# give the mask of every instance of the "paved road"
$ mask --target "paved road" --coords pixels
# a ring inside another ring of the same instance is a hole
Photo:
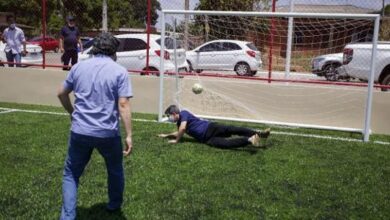
[[[176,77],[167,77],[164,81],[164,108],[178,98],[182,107],[188,108],[195,113],[203,115],[209,115],[267,121],[296,123],[301,124],[314,124],[318,125],[354,128],[362,128],[364,121],[366,95],[366,88],[314,85],[307,85],[292,83],[269,83],[262,81],[205,77],[184,77],[179,80],[179,93],[176,92]],[[64,79],[68,72],[50,69],[45,70],[24,68],[0,68],[0,102],[11,102],[37,104],[60,106],[56,95],[57,88]],[[154,76],[133,76],[132,79],[135,95],[132,102],[134,112],[157,113],[159,96],[159,78]],[[385,93],[375,89],[372,113],[372,130],[377,133],[390,134],[390,116],[389,112],[390,106],[390,92]],[[201,82],[205,90],[201,95],[194,95],[191,91],[191,87],[196,82]]]

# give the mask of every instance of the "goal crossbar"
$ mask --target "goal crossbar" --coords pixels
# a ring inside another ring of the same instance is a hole
[[[172,15],[176,14],[177,15],[208,15],[231,16],[248,16],[271,17],[282,17],[305,18],[330,18],[343,19],[341,18],[350,19],[370,19],[374,20],[381,17],[379,14],[358,14],[336,13],[307,13],[285,12],[257,12],[235,11],[213,11],[201,10],[197,11],[191,10],[162,10],[163,14],[167,15],[171,14]]]

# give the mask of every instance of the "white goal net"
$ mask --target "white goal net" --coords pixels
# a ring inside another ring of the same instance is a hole
[[[163,74],[166,60],[161,59],[160,74],[160,120],[163,115],[163,110],[170,104],[177,104],[183,109],[187,109],[201,117],[304,127],[362,132],[368,138],[371,110],[372,86],[356,86],[346,83],[342,86],[338,84],[328,84],[325,78],[317,77],[313,72],[321,76],[322,72],[316,72],[314,65],[322,65],[323,71],[327,63],[314,63],[315,58],[322,55],[332,55],[324,58],[342,59],[342,52],[345,45],[352,42],[368,42],[377,43],[378,15],[316,14],[243,12],[189,11],[163,11],[162,16],[163,25],[161,30],[162,42],[166,38],[174,39],[177,46],[186,50],[186,58],[188,62],[188,73],[177,73],[179,68],[176,63],[176,71]],[[193,94],[192,87],[195,82],[201,84],[204,90],[201,94]],[[175,64],[175,53],[171,51],[171,61]]]

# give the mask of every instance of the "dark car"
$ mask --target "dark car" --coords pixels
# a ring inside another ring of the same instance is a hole
[[[59,41],[56,39],[52,37],[45,37],[44,41],[43,38],[44,37],[35,37],[27,41],[28,43],[38,45],[44,49],[46,51],[51,51],[58,52],[59,48]]]

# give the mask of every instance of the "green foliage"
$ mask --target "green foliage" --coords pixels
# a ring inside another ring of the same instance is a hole
[[[176,125],[141,121],[133,121],[133,140],[134,146],[132,155],[124,160],[125,172],[125,199],[121,213],[109,214],[104,211],[104,206],[107,201],[106,175],[104,161],[99,154],[95,151],[80,181],[78,197],[78,219],[390,219],[389,189],[390,173],[390,150],[388,146],[371,143],[352,142],[320,139],[271,133],[268,149],[246,148],[231,150],[220,150],[196,142],[187,136],[182,143],[175,145],[168,144],[165,140],[156,137],[157,133],[173,131]],[[58,219],[61,205],[61,183],[63,164],[66,153],[70,122],[68,116],[14,112],[0,115],[0,175],[0,219]],[[63,112],[62,109],[54,107],[0,103],[1,107]],[[322,131],[307,129],[294,129],[294,133],[299,133],[350,137],[349,133]],[[133,118],[145,118],[152,119],[157,116],[142,114],[133,114]],[[374,139],[390,140],[390,136],[379,136],[373,135]],[[241,125],[250,127],[254,124],[240,123]],[[275,127],[273,131],[284,129]]]
[[[386,16],[390,16],[390,5],[386,5],[384,9],[384,15]]]
[[[194,23],[197,25],[190,30],[195,32],[195,33],[199,32],[199,29],[203,29],[204,34],[207,34],[216,38],[217,39],[237,39],[238,36],[242,37],[243,40],[248,33],[245,32],[250,31],[254,27],[261,28],[261,23],[257,23],[258,18],[253,17],[253,18],[233,16],[196,16],[195,18],[196,22]],[[252,11],[256,9],[256,5],[262,5],[263,10],[264,9],[268,8],[268,0],[221,0],[215,1],[201,0],[195,10],[204,10],[227,11]],[[258,24],[260,25],[253,25],[252,23]]]
[[[61,26],[65,25],[65,19],[67,15],[72,15],[76,17],[78,25],[82,31],[85,30],[102,28],[102,0],[46,0],[47,9],[46,14],[48,33],[57,34]],[[108,8],[108,25],[111,30],[121,27],[144,27],[146,23],[147,5],[145,1],[131,0],[127,1],[119,0],[107,0]],[[22,0],[0,0],[0,5],[1,11],[8,12],[13,12],[17,18],[17,22],[23,24],[31,26],[35,28],[36,32],[40,34],[42,19],[42,0],[36,0],[28,1]],[[158,16],[156,10],[161,10],[160,3],[156,0],[152,0],[152,25],[156,23]]]

